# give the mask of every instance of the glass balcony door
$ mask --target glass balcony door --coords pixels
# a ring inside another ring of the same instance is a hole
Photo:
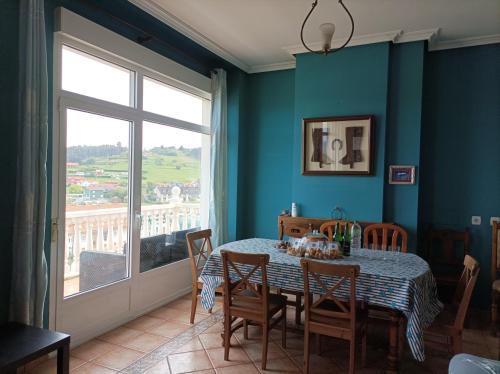
[[[87,340],[190,291],[191,277],[185,235],[187,231],[206,226],[208,219],[208,194],[210,129],[209,125],[210,95],[198,88],[191,87],[102,51],[69,39],[57,42],[55,59],[54,107],[53,166],[51,277],[50,327],[70,333],[74,345]]]
[[[130,135],[132,127],[131,122],[68,108],[66,112],[65,203],[64,215],[65,223],[64,258],[64,277],[63,294],[65,298],[102,287],[129,277],[129,262],[130,244],[129,222],[130,212],[129,207],[131,163],[130,156]]]

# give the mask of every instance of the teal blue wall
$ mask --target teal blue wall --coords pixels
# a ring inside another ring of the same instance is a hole
[[[8,0],[0,0],[0,57],[0,105],[0,138],[2,142],[0,149],[0,158],[2,162],[2,182],[0,186],[0,323],[7,319],[11,276],[12,220],[14,207],[16,168],[16,127],[17,115],[18,53],[18,44],[15,31],[18,27],[18,1]]]
[[[293,144],[292,199],[300,205],[301,215],[315,217],[329,217],[333,207],[340,206],[346,210],[349,217],[360,220],[381,221],[383,216],[384,161],[389,64],[389,42],[349,48],[327,56],[308,54],[296,55],[294,140]],[[370,114],[375,115],[375,137],[374,176],[301,176],[302,118],[314,117],[361,115]]]
[[[288,209],[291,201],[291,183],[293,153],[294,91],[294,70],[289,70],[251,75],[248,79],[248,103],[246,110],[245,136],[241,138],[246,140],[244,164],[240,168],[242,177],[241,184],[244,208],[240,223],[242,229],[241,236],[257,236],[271,238],[276,238],[277,216],[282,209]]]
[[[490,216],[500,216],[500,44],[441,51],[427,54],[425,67],[422,147],[421,198],[421,216],[423,228],[430,224],[458,229],[469,228],[471,235],[471,254],[481,262],[481,270],[478,290],[475,294],[476,303],[484,307],[488,306],[490,289],[491,229],[489,222]],[[482,215],[482,224],[478,226],[471,226],[471,215]]]
[[[351,218],[380,221],[384,218],[410,226],[411,235],[416,232],[418,213],[418,186],[400,186],[386,189],[386,164],[393,163],[419,165],[419,149],[424,43],[419,42],[392,46],[387,43],[350,48],[326,57],[307,54],[297,56],[297,69],[291,70],[248,75],[249,91],[247,108],[249,123],[243,127],[247,133],[242,139],[247,139],[246,166],[241,168],[248,176],[246,185],[244,211],[246,231],[243,236],[277,237],[276,217],[280,210],[289,208],[292,200],[299,203],[304,216],[329,217],[333,207],[339,205],[346,209]],[[376,150],[374,176],[367,177],[325,176],[318,177],[302,176],[300,172],[302,137],[302,118],[336,115],[351,115],[372,114],[376,115],[375,132]],[[415,199],[407,206],[405,199]]]
[[[423,90],[424,52],[424,42],[411,43],[392,45],[391,50],[388,103],[388,119],[386,145],[386,159],[385,178],[387,182],[389,165],[414,165],[416,169],[416,176],[417,180],[415,185],[385,185],[384,194],[384,214],[383,221],[388,222],[396,222],[404,227],[409,232],[409,250],[416,250],[417,245],[419,186],[418,175],[420,168],[420,153],[422,98]]]

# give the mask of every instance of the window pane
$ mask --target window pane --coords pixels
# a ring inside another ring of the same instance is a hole
[[[141,212],[142,216],[140,260],[140,271],[143,272],[160,266],[187,258],[188,254],[185,237],[186,233],[200,228],[202,219],[200,213],[202,195],[201,184],[202,176],[201,172],[202,144],[208,144],[203,138],[208,136],[197,133],[148,122],[144,122],[143,127]]]
[[[75,110],[67,110],[66,184],[66,190],[64,280],[64,297],[93,289],[126,278],[128,274],[128,256],[129,250],[127,242],[128,218],[129,152],[129,122]]]
[[[159,114],[201,125],[206,124],[203,120],[203,111],[204,107],[203,103],[205,100],[199,97],[185,92],[155,80],[145,77],[143,83],[143,89],[144,93],[143,100],[143,110]]]
[[[62,89],[99,99],[104,100],[123,105],[131,106],[131,100],[130,83],[133,76],[133,72],[119,66],[77,50],[63,46],[62,51]]]

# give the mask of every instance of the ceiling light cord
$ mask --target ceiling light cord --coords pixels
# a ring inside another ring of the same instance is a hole
[[[310,17],[312,13],[318,4],[318,0],[316,0],[312,3],[312,7],[306,16],[302,24],[301,29],[300,37],[303,45],[309,52],[317,54],[321,54],[325,55],[336,52],[344,48],[351,40],[353,36],[354,32],[354,21],[352,15],[344,4],[342,0],[338,1],[345,11],[349,17],[351,25],[351,31],[349,36],[345,43],[338,48],[332,49],[328,49],[317,51],[315,51],[308,47],[304,40],[303,34],[305,25]]]

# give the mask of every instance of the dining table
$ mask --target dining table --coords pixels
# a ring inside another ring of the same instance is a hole
[[[416,254],[368,249],[351,250],[350,256],[332,260],[319,260],[336,264],[360,265],[360,273],[356,283],[356,299],[365,302],[368,306],[385,307],[390,313],[389,348],[387,373],[397,373],[399,364],[399,333],[401,316],[406,318],[406,338],[413,357],[418,361],[425,361],[424,331],[441,311],[444,305],[438,299],[435,279],[427,262]],[[200,277],[204,285],[201,294],[201,304],[207,310],[215,305],[215,289],[223,284],[223,271],[220,250],[225,250],[244,253],[263,253],[271,256],[267,269],[268,283],[270,287],[295,291],[303,291],[303,273],[300,263],[300,257],[292,256],[277,248],[278,240],[258,238],[252,238],[228,243],[215,248],[207,260]],[[349,298],[349,289],[342,287],[336,290],[337,296]],[[321,280],[328,286],[333,286],[336,282],[335,277],[326,277]],[[323,290],[319,285],[311,284],[312,293],[322,294]],[[261,281],[259,274],[255,274],[249,279],[257,284]]]

